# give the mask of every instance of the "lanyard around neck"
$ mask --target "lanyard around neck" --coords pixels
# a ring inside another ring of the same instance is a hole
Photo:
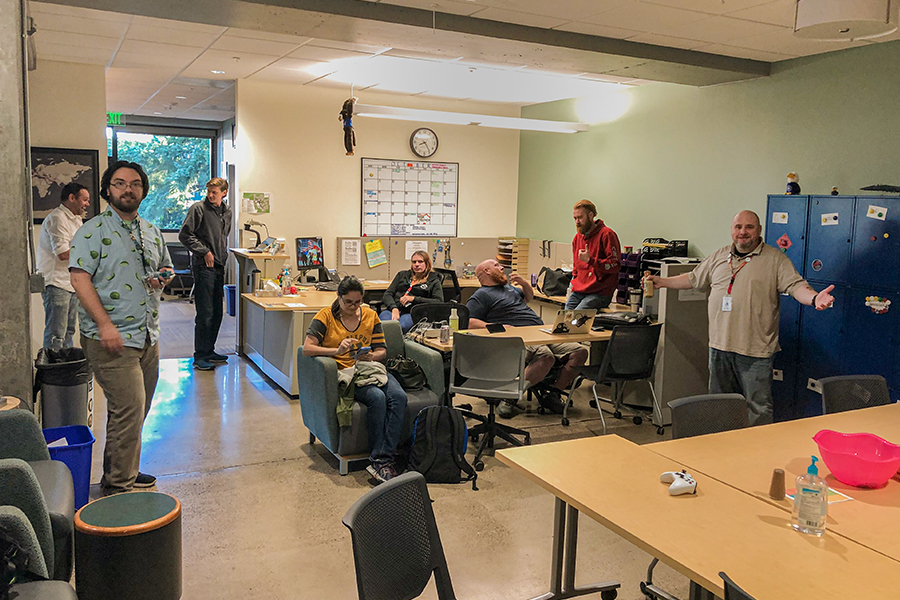
[[[140,255],[142,264],[142,272],[146,275],[148,271],[149,263],[148,259],[146,257],[142,233],[140,225],[140,217],[136,216],[133,223],[133,226],[128,226],[123,219],[122,223],[123,228],[127,230],[131,239]],[[134,234],[136,228],[138,232],[137,240]]]
[[[741,263],[739,267],[735,270],[731,265],[733,258],[733,256],[730,258],[729,265],[732,271],[732,275],[728,286],[726,294],[730,295],[737,275],[750,261],[753,256],[752,254],[745,257],[741,258]]]

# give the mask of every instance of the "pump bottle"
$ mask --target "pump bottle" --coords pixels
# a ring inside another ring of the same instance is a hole
[[[450,313],[449,320],[449,329],[453,332],[459,331],[459,321],[456,308],[452,308]]]
[[[812,461],[805,474],[797,477],[796,482],[792,515],[792,527],[803,533],[814,535],[818,537],[824,534],[826,526],[828,499],[828,484],[818,476],[818,470],[816,463],[819,459],[815,456],[811,456]]]

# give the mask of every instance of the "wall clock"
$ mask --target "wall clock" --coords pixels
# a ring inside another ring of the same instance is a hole
[[[415,130],[412,134],[409,141],[410,148],[415,155],[422,158],[428,158],[435,154],[438,148],[438,138],[434,131],[429,128],[422,127]]]

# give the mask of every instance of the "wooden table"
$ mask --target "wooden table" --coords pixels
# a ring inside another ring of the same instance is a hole
[[[818,447],[811,437],[824,428],[846,433],[859,432],[873,433],[893,443],[900,443],[900,404],[887,405],[690,438],[660,442],[645,446],[651,451],[686,465],[688,472],[694,475],[706,475],[789,512],[792,506],[790,500],[774,501],[767,496],[773,469],[780,468],[785,471],[786,488],[793,488],[796,476],[805,473],[810,461],[810,455],[818,455]],[[833,477],[824,462],[819,461],[819,472],[831,487],[855,499],[829,505],[826,531],[856,542],[900,562],[900,479],[896,476],[880,489],[861,489],[843,484]],[[900,573],[900,564],[894,570]]]
[[[390,285],[391,281],[387,280],[373,280],[369,281],[361,279],[361,284],[362,282],[366,291],[382,291],[387,289]],[[475,279],[459,279],[458,282],[461,289],[471,289],[480,287],[480,283]]]
[[[894,598],[900,588],[900,569],[894,560],[841,536],[825,534],[821,539],[801,534],[791,529],[789,513],[701,473],[694,473],[698,486],[697,494],[671,497],[658,475],[687,466],[616,436],[604,436],[500,450],[496,453],[499,459],[557,497],[550,593],[540,597],[548,600],[574,597],[594,590],[581,592],[574,588],[578,512],[582,512],[718,596],[725,597],[719,571],[724,571],[757,600],[778,600],[804,598]]]
[[[472,329],[460,331],[463,333],[486,336],[508,338],[522,338],[525,346],[542,345],[560,343],[595,342],[609,341],[612,331],[592,331],[582,334],[550,334],[539,330],[552,328],[547,325],[534,325],[518,327],[506,326],[506,331],[499,333],[490,333],[485,329]],[[443,352],[452,352],[452,337],[449,343],[444,344],[437,338],[428,338],[416,337],[418,342]]]

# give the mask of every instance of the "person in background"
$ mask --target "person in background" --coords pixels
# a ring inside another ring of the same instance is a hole
[[[44,278],[45,287],[42,296],[45,313],[45,325],[43,339],[43,347],[56,351],[73,347],[77,320],[77,299],[69,277],[69,268],[70,245],[74,235],[83,224],[83,215],[90,203],[90,194],[86,187],[78,183],[72,182],[63,187],[61,194],[61,204],[48,214],[42,223],[38,248],[37,265]]]
[[[439,303],[444,301],[442,283],[442,277],[432,269],[432,264],[427,252],[419,250],[413,253],[411,257],[411,269],[398,272],[392,282],[383,295],[382,302],[384,309],[380,315],[381,320],[396,320],[400,322],[401,328],[404,333],[410,330],[413,324],[410,314],[412,307],[418,304],[429,303]]]
[[[383,362],[387,354],[382,326],[378,316],[372,309],[362,305],[364,292],[363,286],[356,277],[344,277],[338,287],[337,298],[333,304],[318,311],[311,323],[302,350],[304,356],[330,356],[336,361],[339,369],[355,368],[357,361],[372,361]],[[367,469],[378,482],[385,482],[397,476],[395,458],[406,413],[407,396],[399,382],[388,372],[385,385],[364,385],[355,387],[354,399],[367,407],[367,427],[371,464]]]
[[[215,176],[206,185],[206,199],[193,204],[189,209],[179,234],[179,241],[192,252],[192,270],[196,311],[194,341],[193,368],[200,370],[213,370],[215,365],[227,362],[227,356],[215,352],[215,345],[223,317],[224,283],[224,274],[227,257],[227,238],[231,229],[232,211],[224,201],[228,188],[227,180]]]
[[[138,163],[118,161],[108,167],[101,179],[101,196],[109,202],[109,208],[83,225],[77,232],[71,243],[69,265],[71,281],[80,303],[81,344],[93,372],[106,397],[108,416],[101,483],[104,495],[154,486],[156,477],[139,472],[142,426],[149,411],[159,375],[159,306],[162,289],[174,276],[171,260],[159,228],[138,216],[138,209],[149,190],[148,177]]]
[[[506,276],[502,267],[496,259],[488,259],[479,264],[474,272],[481,285],[467,302],[470,328],[484,328],[489,322],[513,326],[543,325],[543,321],[527,304],[534,296],[533,288],[525,279],[516,273]],[[583,365],[588,356],[587,348],[577,343],[560,343],[526,347],[526,389],[542,381],[550,372],[557,360],[565,361],[559,375],[547,392],[535,393],[540,403],[545,409],[560,415],[565,407],[560,395],[572,382],[577,374],[576,367]],[[515,415],[516,401],[503,401],[498,407],[498,414],[505,419]]]
[[[580,200],[573,206],[573,216],[577,231],[572,243],[573,253],[573,267],[571,291],[566,303],[565,309],[597,309],[606,308],[611,302],[617,286],[620,267],[620,246],[617,234],[600,219],[596,218],[597,210],[594,204],[588,200]]]
[[[644,278],[661,288],[709,290],[708,308],[709,336],[709,393],[740,393],[746,398],[751,426],[773,422],[773,400],[771,390],[774,354],[780,349],[778,342],[781,294],[790,294],[798,302],[823,310],[831,307],[834,299],[830,294],[833,284],[818,293],[800,276],[787,256],[778,249],[764,243],[758,214],[745,209],[734,216],[731,226],[732,244],[718,250],[706,258],[691,272],[668,278],[653,275]]]

